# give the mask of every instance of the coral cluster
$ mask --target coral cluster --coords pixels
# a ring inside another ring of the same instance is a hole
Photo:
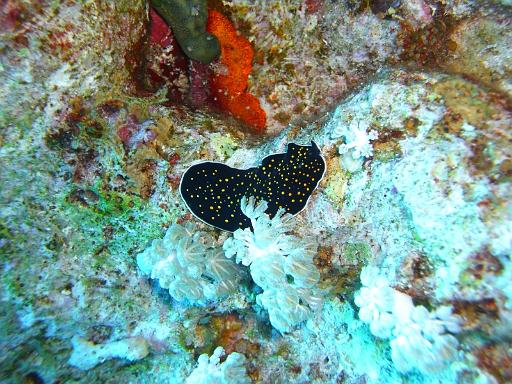
[[[198,359],[198,364],[186,380],[185,384],[248,384],[252,382],[247,375],[244,365],[245,359],[245,355],[235,352],[230,353],[221,364],[220,360],[225,353],[223,347],[217,347],[209,358],[207,353],[200,355]]]
[[[355,303],[360,307],[359,314],[360,319],[369,325],[372,334],[383,339],[391,337],[393,328],[396,324],[396,318],[393,312],[396,298],[404,298],[404,296],[397,295],[395,290],[390,287],[388,281],[383,277],[378,275],[376,268],[370,268],[368,267],[362,270],[360,278],[363,286],[358,292],[355,297]]]
[[[377,132],[373,130],[369,130],[369,124],[365,121],[355,121],[353,120],[347,125],[341,122],[335,127],[331,135],[332,139],[342,139],[343,143],[339,147],[339,153],[341,156],[341,163],[343,167],[350,172],[355,172],[360,168],[365,158],[370,158],[373,154],[373,148],[371,142],[377,138]]]
[[[458,318],[452,314],[452,310],[449,306],[440,307],[433,312],[429,312],[424,306],[410,306],[403,318],[399,318],[390,342],[392,353],[392,358],[398,371],[407,372],[416,368],[425,373],[434,373],[444,368],[457,358],[459,342],[452,334],[460,331]]]
[[[411,297],[391,288],[376,267],[365,267],[361,273],[361,280],[363,287],[355,295],[355,303],[360,307],[359,314],[360,319],[369,324],[372,334],[380,338],[390,339],[391,355],[396,368],[401,372],[407,372],[416,368],[425,373],[433,373],[444,368],[457,357],[458,340],[451,334],[460,332],[460,319],[452,313],[452,309],[448,306],[440,307],[433,312],[429,312],[424,306],[414,306]]]
[[[207,233],[199,231],[191,222],[184,225],[174,224],[169,227],[163,239],[154,239],[151,246],[137,256],[137,264],[144,275],[158,280],[161,287],[168,290],[170,294],[175,300],[193,303],[204,303],[210,300],[216,300],[223,296],[236,291],[240,276],[238,269],[234,263],[223,255],[222,248],[214,246],[214,241]]]
[[[250,272],[254,282],[265,291],[257,296],[257,300],[269,313],[270,321],[275,328],[282,333],[291,331],[295,326],[309,318],[322,305],[322,296],[316,285],[319,279],[319,273],[313,262],[313,258],[316,253],[317,245],[313,239],[301,239],[291,234],[292,226],[291,215],[285,213],[284,209],[279,210],[272,219],[265,212],[269,205],[264,201],[256,202],[253,196],[247,200],[244,196],[241,201],[242,212],[251,220],[252,229],[237,229],[230,238],[225,241],[223,247],[227,258],[235,257],[237,262],[250,267]]]

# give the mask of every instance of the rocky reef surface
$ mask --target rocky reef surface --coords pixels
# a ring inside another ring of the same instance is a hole
[[[435,0],[305,0],[245,0],[175,1],[184,9],[204,6],[231,21],[223,27],[236,30],[242,45],[252,44],[253,65],[240,68],[225,55],[209,63],[197,63],[185,56],[148,1],[7,0],[0,3],[0,327],[0,382],[15,383],[506,383],[512,381],[512,106],[511,1]],[[253,226],[230,233],[208,226],[191,214],[179,193],[181,176],[194,163],[211,160],[241,169],[257,167],[267,155],[286,152],[289,142],[307,146],[314,140],[325,161],[326,173],[302,212],[295,216],[266,216],[264,203],[244,198],[242,210]],[[255,129],[232,110],[243,111],[249,95],[266,127]],[[223,109],[214,97],[219,76],[236,98],[235,109]],[[227,42],[221,48],[236,57],[243,55]]]

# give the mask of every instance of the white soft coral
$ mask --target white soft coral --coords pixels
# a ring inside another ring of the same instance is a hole
[[[241,277],[235,263],[225,257],[221,248],[215,246],[215,240],[205,232],[198,231],[191,222],[184,225],[174,224],[170,226],[163,239],[155,239],[145,251],[137,255],[137,263],[143,274],[157,280],[162,288],[167,289],[172,297],[176,300],[202,304],[209,300],[213,300],[235,291]]]
[[[250,272],[254,282],[265,291],[257,297],[257,302],[268,310],[271,324],[281,332],[287,332],[292,330],[294,326],[307,319],[321,304],[321,299],[319,293],[315,288],[320,276],[313,262],[313,258],[316,253],[317,246],[314,241],[302,240],[289,233],[292,227],[289,214],[285,214],[285,210],[279,210],[272,219],[265,213],[268,204],[264,201],[257,203],[252,196],[248,200],[244,197],[241,201],[242,212],[250,219],[253,230],[247,228],[243,230],[239,229],[233,233],[233,237],[226,239],[223,247],[227,258],[235,256],[237,262],[250,267]]]
[[[401,372],[407,372],[415,368],[425,373],[433,373],[443,369],[446,365],[457,357],[458,340],[451,333],[456,333],[460,330],[458,317],[453,315],[450,307],[444,306],[430,313],[424,306],[417,306],[412,308],[407,317],[399,319],[393,333],[394,337],[390,343],[392,350],[392,359],[397,369]]]
[[[350,125],[348,126],[341,125],[337,127],[333,133],[333,138],[342,137],[344,140],[344,144],[340,145],[339,152],[343,154],[351,151],[354,158],[364,157],[367,158],[373,156],[373,148],[371,141],[377,139],[377,132],[373,130],[368,131],[368,124],[365,122],[358,122],[352,121]]]
[[[252,382],[247,375],[246,370],[244,365],[245,361],[245,355],[235,352],[229,354],[224,362],[220,364],[220,359],[225,353],[223,347],[217,347],[210,358],[207,354],[200,355],[198,359],[198,365],[192,372],[186,381],[186,384],[248,384]]]
[[[380,338],[389,338],[395,325],[395,318],[393,314],[393,309],[395,296],[395,292],[388,284],[387,280],[378,274],[379,272],[376,267],[367,267],[362,270],[360,278],[363,286],[355,295],[355,303],[360,307],[359,314],[360,319],[369,324],[371,333]]]
[[[371,141],[376,140],[378,136],[377,132],[373,130],[368,130],[369,126],[367,122],[363,121],[356,122],[354,120],[348,125],[340,123],[336,127],[330,136],[335,139],[342,138],[344,143],[339,146],[339,154],[342,156],[341,159],[342,164],[348,171],[353,172],[357,170],[362,164],[364,158],[370,158],[373,154],[373,148]]]
[[[360,307],[359,314],[360,319],[370,325],[370,331],[377,337],[391,339],[390,343],[392,351],[391,357],[398,371],[407,372],[416,368],[424,373],[432,373],[440,370],[457,357],[458,340],[451,334],[459,332],[460,328],[460,317],[453,315],[450,306],[439,307],[436,311],[430,312],[423,306],[414,306],[413,302],[411,297],[390,287],[386,279],[379,274],[379,269],[369,266],[364,268],[361,273],[361,280],[363,287],[355,294],[355,303]]]

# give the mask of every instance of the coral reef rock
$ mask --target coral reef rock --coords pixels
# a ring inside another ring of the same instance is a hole
[[[124,383],[429,384],[512,383],[512,163],[511,34],[512,6],[511,0],[192,0],[3,0],[0,5],[0,383]],[[222,179],[205,173],[221,169],[234,173]]]

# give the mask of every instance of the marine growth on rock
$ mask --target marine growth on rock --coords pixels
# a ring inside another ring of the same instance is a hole
[[[72,0],[2,0],[0,12],[0,383],[306,384],[512,384],[512,119],[512,1],[506,0]]]

